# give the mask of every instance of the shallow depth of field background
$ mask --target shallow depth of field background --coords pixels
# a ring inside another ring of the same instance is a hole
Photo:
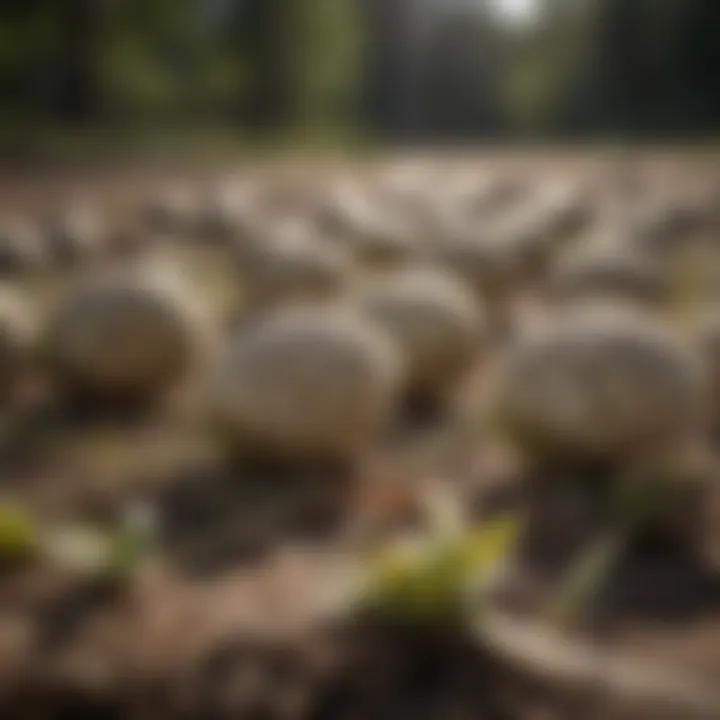
[[[351,720],[710,720],[720,718],[720,63],[719,0],[3,0],[0,4],[0,717]]]
[[[319,0],[254,2],[229,0],[179,0],[78,2],[6,2],[3,7],[0,97],[4,149],[21,158],[83,131],[92,138],[106,134],[109,138],[150,136],[161,147],[174,132],[216,127],[242,144],[263,141],[274,147],[282,139],[319,138],[326,143],[351,140],[362,145],[384,142],[512,142],[521,139],[656,139],[682,141],[702,137],[712,140],[718,120],[717,7],[711,0],[665,2],[605,0]]]

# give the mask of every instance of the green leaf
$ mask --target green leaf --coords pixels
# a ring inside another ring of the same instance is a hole
[[[0,557],[11,559],[36,554],[40,549],[40,533],[36,522],[31,516],[18,506],[11,504],[0,504]]]
[[[44,545],[47,556],[62,566],[85,574],[96,574],[102,571],[110,551],[110,543],[107,534],[95,528],[73,525],[69,525],[51,530],[47,535]]]
[[[64,566],[89,575],[117,577],[127,575],[148,552],[150,547],[150,541],[147,535],[130,526],[126,526],[113,530],[105,530],[84,526],[74,525],[60,528],[49,533],[45,545],[47,555]]]
[[[520,530],[520,522],[517,516],[504,516],[468,532],[463,536],[459,550],[464,565],[468,568],[489,568],[501,561],[509,554],[517,541]]]
[[[504,517],[478,528],[463,532],[454,537],[424,538],[412,544],[405,543],[385,549],[371,560],[361,598],[362,605],[379,611],[417,620],[429,621],[461,616],[465,609],[468,587],[488,578],[497,565],[508,555],[518,534],[519,524],[516,517]]]
[[[115,533],[109,540],[108,549],[103,568],[103,572],[113,575],[125,575],[134,569],[140,560],[148,554],[149,545],[145,537],[129,530],[124,529]]]
[[[607,579],[610,573],[617,562],[625,544],[625,536],[621,534],[599,537],[581,551],[562,581],[550,604],[549,613],[552,618],[562,623],[574,621],[586,608],[589,601]]]

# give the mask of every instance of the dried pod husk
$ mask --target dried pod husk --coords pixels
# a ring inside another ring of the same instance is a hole
[[[393,415],[401,379],[401,359],[397,346],[377,326],[347,307],[310,305],[283,309],[242,327],[231,340],[212,377],[210,396],[213,418],[230,454],[239,458],[268,459],[287,464],[324,463],[355,464],[376,443]]]
[[[482,307],[467,287],[453,275],[440,270],[416,267],[378,278],[359,289],[356,300],[365,313],[387,331],[398,342],[406,361],[406,391],[409,397],[446,405],[462,382],[480,359],[488,339],[488,325]]]
[[[502,425],[531,457],[567,462],[571,461],[620,463],[638,453],[645,455],[701,430],[706,414],[707,375],[700,358],[654,315],[622,305],[599,303],[576,307],[527,332],[510,351],[498,395],[498,410]]]
[[[42,337],[42,351],[48,370],[56,385],[68,396],[93,402],[150,402],[162,396],[177,384],[198,355],[204,338],[202,305],[180,277],[151,266],[133,271],[123,268],[92,280],[71,290],[50,313]]]

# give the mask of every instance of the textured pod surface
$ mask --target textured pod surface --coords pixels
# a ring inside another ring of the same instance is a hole
[[[695,330],[695,342],[704,359],[710,374],[712,389],[711,397],[713,418],[716,422],[720,421],[720,304],[707,312],[697,323]]]
[[[527,334],[511,351],[500,392],[500,411],[502,419],[512,436],[531,452],[558,457],[584,457],[615,461],[625,454],[682,438],[702,421],[706,378],[698,358],[655,319],[624,307],[595,306],[576,309]]]
[[[258,221],[260,211],[254,204],[254,199],[248,188],[242,183],[228,182],[211,189],[199,205],[198,215],[199,225],[198,230],[204,239],[229,240],[243,237]]]
[[[379,214],[370,214],[352,230],[344,240],[359,260],[370,267],[382,267],[397,266],[412,257],[417,246],[413,241],[412,231],[410,227],[398,221],[394,218]]]
[[[585,188],[579,183],[552,189],[541,204],[542,211],[549,234],[554,237],[560,239],[578,234],[586,228],[591,221],[595,210],[591,199]]]
[[[496,236],[496,244],[503,249],[506,283],[509,287],[543,278],[547,275],[548,269],[558,252],[561,236],[554,234],[546,212],[536,207],[529,207],[510,214],[500,219],[494,229]]]
[[[102,254],[105,248],[106,232],[101,219],[89,206],[79,205],[64,209],[55,215],[50,221],[47,227],[47,240],[51,251],[60,263],[73,265],[91,260]]]
[[[559,299],[567,300],[597,297],[618,298],[654,304],[668,299],[671,291],[671,284],[664,270],[653,258],[619,244],[597,242],[580,247],[560,260],[552,275],[552,289]]]
[[[0,275],[8,277],[29,273],[42,269],[48,264],[48,256],[47,247],[39,231],[30,224],[17,220],[13,220],[0,225]]]
[[[653,197],[629,214],[633,235],[633,242],[642,251],[659,259],[672,260],[692,243],[696,234],[702,227],[703,223],[697,218],[693,207],[673,198],[664,199]]]
[[[478,298],[492,300],[505,296],[512,289],[518,270],[514,248],[492,231],[484,233],[460,231],[451,233],[436,242],[430,251],[430,258],[441,267],[456,274],[470,286]]]
[[[151,232],[178,234],[188,233],[195,229],[198,223],[199,207],[191,189],[184,185],[177,184],[166,188],[150,201],[144,209],[142,214],[146,225]]]
[[[438,270],[413,268],[381,279],[368,285],[359,292],[358,301],[363,310],[394,337],[402,349],[406,360],[407,389],[412,394],[436,397],[455,387],[473,365],[484,342],[487,328],[482,310],[467,287],[452,275]]]
[[[326,191],[319,199],[312,218],[320,230],[330,236],[341,236],[351,233],[363,225],[371,209],[368,198],[361,188],[353,183],[346,182]]]
[[[242,329],[232,341],[215,374],[212,392],[216,419],[238,452],[291,459],[351,460],[367,449],[383,429],[392,412],[399,384],[400,370],[399,352],[390,339],[371,323],[359,315],[343,308],[302,307],[283,311]]]
[[[4,288],[0,290],[0,400],[6,400],[14,389],[18,381],[24,374],[29,364],[33,362],[37,330],[36,319],[34,314],[21,295]]]
[[[343,249],[319,240],[303,223],[289,222],[270,229],[266,236],[261,236],[251,245],[246,243],[240,252],[240,262],[248,303],[254,307],[275,306],[303,300],[328,297],[340,292],[348,279],[351,269],[351,259]]]
[[[187,289],[169,279],[152,273],[122,273],[105,278],[101,278],[71,292],[59,305],[48,320],[43,339],[43,350],[51,370],[59,384],[69,391],[98,398],[151,398],[167,389],[176,382],[191,360],[198,337],[197,310]]]

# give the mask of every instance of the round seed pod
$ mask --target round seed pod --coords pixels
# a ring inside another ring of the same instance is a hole
[[[49,258],[46,246],[39,231],[28,223],[17,220],[12,220],[0,226],[0,275],[6,277],[16,277],[40,270],[47,266]]]
[[[454,231],[457,226],[467,222],[471,217],[471,211],[455,198],[439,191],[438,184],[429,185],[423,178],[417,178],[416,182],[405,188],[376,188],[374,211],[383,217],[388,215],[396,221],[401,222],[411,230],[416,243],[421,239],[429,242],[443,238]]]
[[[163,275],[154,267],[144,272],[123,270],[92,281],[71,291],[52,312],[43,333],[42,343],[43,355],[49,370],[57,385],[70,396],[95,402],[112,402],[149,403],[162,395],[176,384],[194,359],[201,335],[199,305],[194,302],[192,292],[175,276]]]
[[[152,233],[176,235],[187,235],[197,228],[199,211],[198,203],[191,189],[184,185],[176,184],[164,189],[154,197],[142,211],[143,225]]]
[[[501,175],[492,177],[487,192],[482,200],[482,210],[486,212],[497,212],[509,209],[525,199],[530,189],[527,179],[521,174],[506,170]]]
[[[586,189],[579,182],[566,186],[561,186],[550,191],[540,204],[549,235],[558,240],[563,240],[576,235],[584,230],[592,221],[594,210],[592,199]]]
[[[401,265],[412,257],[416,248],[414,244],[410,228],[392,220],[378,217],[373,221],[368,221],[366,227],[354,237],[352,243],[356,256],[366,265],[371,268],[379,268],[396,267]]]
[[[37,335],[37,324],[35,314],[22,295],[8,288],[1,288],[0,293],[0,402],[7,402],[13,395],[30,368],[34,366]]]
[[[634,453],[670,444],[696,429],[703,420],[706,377],[699,358],[684,345],[654,316],[625,306],[583,305],[526,334],[510,352],[500,389],[498,411],[503,424],[521,447],[537,458],[582,459],[617,462]]]
[[[413,255],[417,247],[413,237],[413,229],[410,224],[402,222],[398,216],[366,204],[350,211],[344,219],[342,227],[338,226],[332,234],[326,234],[329,239],[336,240],[350,252],[363,265],[371,269],[379,269],[399,266]]]
[[[341,237],[353,232],[356,228],[363,225],[370,210],[368,197],[354,184],[344,183],[324,194],[319,201],[313,215],[313,220],[320,231],[329,237]]]
[[[308,226],[299,222],[288,222],[271,227],[251,243],[245,241],[239,249],[238,256],[247,302],[250,307],[257,308],[275,307],[299,301],[328,298],[340,293],[348,280],[351,270],[351,259],[343,249],[325,242],[316,237]]]
[[[395,339],[402,350],[406,364],[406,391],[409,396],[443,403],[471,369],[478,358],[487,334],[486,320],[481,308],[469,289],[452,275],[435,269],[412,268],[393,275],[380,278],[359,290],[357,300],[364,312],[382,327]]]
[[[212,240],[223,241],[241,239],[258,225],[260,221],[260,210],[254,206],[252,195],[247,187],[241,183],[230,182],[210,189],[201,205],[200,210],[199,229],[202,237]]]
[[[697,321],[693,330],[695,344],[704,359],[710,375],[711,383],[711,391],[710,396],[712,417],[715,424],[720,427],[720,303],[716,306],[706,311]]]
[[[589,221],[591,211],[582,194],[573,192],[569,189],[555,189],[538,198],[534,198],[515,211],[500,218],[495,227],[495,232],[499,241],[513,260],[518,282],[525,283],[545,280],[555,259],[566,243],[577,235]]]
[[[632,242],[641,252],[662,260],[672,260],[694,240],[694,234],[699,226],[691,209],[678,201],[669,201],[663,202],[653,199],[642,206],[631,215]]]
[[[506,285],[510,288],[540,280],[544,280],[559,248],[559,242],[551,227],[548,214],[535,207],[529,207],[501,218],[493,229],[494,242],[502,251],[506,268]]]
[[[264,317],[242,328],[232,340],[213,377],[212,402],[215,417],[233,452],[254,457],[272,457],[288,461],[353,461],[371,447],[391,416],[399,384],[401,364],[397,348],[381,330],[357,313],[342,307],[306,306],[287,309]]]
[[[161,237],[149,232],[147,227],[144,223],[138,222],[138,218],[128,218],[128,219],[114,224],[107,236],[107,248],[108,256],[115,260],[123,260],[138,257],[149,252],[154,252],[160,243]]]
[[[106,230],[99,216],[89,206],[75,205],[54,213],[47,226],[47,242],[50,250],[61,265],[79,265],[96,259],[104,252],[107,235]]]
[[[591,299],[621,299],[651,305],[661,304],[669,298],[672,290],[670,280],[662,267],[651,258],[619,243],[591,242],[576,249],[560,259],[551,277],[551,289],[556,298],[562,301]]]
[[[512,248],[494,232],[474,232],[460,231],[449,235],[434,244],[429,253],[429,259],[442,268],[451,272],[462,279],[471,288],[478,300],[493,303],[505,299],[514,289],[518,274],[517,258]]]

